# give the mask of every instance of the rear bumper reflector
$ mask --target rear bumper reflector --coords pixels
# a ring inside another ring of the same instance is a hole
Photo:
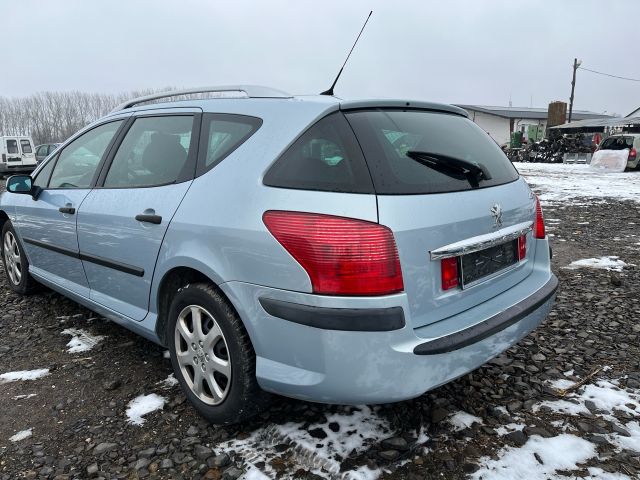
[[[346,331],[388,331],[402,329],[405,325],[405,321],[402,307],[376,308],[328,308],[305,305],[267,298],[259,298],[260,303],[266,312],[273,316],[296,323],[320,329]]]
[[[467,329],[418,345],[414,349],[414,353],[418,355],[433,355],[445,353],[461,349],[485,339],[505,329],[523,319],[544,304],[555,294],[558,284],[557,278],[552,274],[551,279],[541,288],[532,295],[521,302],[486,320]]]

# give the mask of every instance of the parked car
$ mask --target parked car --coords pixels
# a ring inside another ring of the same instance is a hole
[[[133,100],[70,138],[31,175],[12,176],[0,201],[4,269],[12,290],[25,295],[41,283],[169,349],[175,375],[189,400],[204,417],[215,423],[237,422],[259,412],[269,398],[269,392],[311,401],[346,404],[385,403],[410,399],[475,369],[513,345],[543,321],[553,305],[557,280],[550,270],[550,254],[540,203],[495,142],[457,107],[432,103],[382,100],[345,101],[329,96],[296,97],[263,87],[220,88],[228,97],[141,105],[171,95],[166,93]]]
[[[597,150],[621,150],[628,149],[629,153],[627,163],[627,169],[639,169],[640,158],[637,153],[640,149],[640,134],[636,133],[625,133],[623,134],[617,134],[607,137],[599,146]]]
[[[30,172],[34,170],[37,164],[35,158],[32,139],[28,136],[0,136],[0,175],[12,172]]]
[[[38,164],[43,160],[50,154],[54,152],[61,144],[59,143],[53,143],[51,144],[43,144],[36,147],[36,160]]]

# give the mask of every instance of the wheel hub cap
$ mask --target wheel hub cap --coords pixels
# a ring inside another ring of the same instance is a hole
[[[7,231],[5,235],[3,248],[4,252],[4,256],[7,273],[11,282],[15,285],[19,285],[22,277],[22,265],[19,247],[14,235],[11,231]]]
[[[226,340],[219,326],[212,315],[202,307],[195,305],[191,305],[184,308],[178,316],[175,329],[175,345],[176,355],[182,376],[193,393],[203,402],[210,405],[220,404],[227,396],[231,382],[231,365]]]

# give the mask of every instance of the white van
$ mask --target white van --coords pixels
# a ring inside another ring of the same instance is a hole
[[[34,149],[33,140],[28,136],[0,136],[0,174],[15,172],[29,172],[35,169],[37,165]]]

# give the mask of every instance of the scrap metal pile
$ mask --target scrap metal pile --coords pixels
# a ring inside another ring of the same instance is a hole
[[[520,149],[513,149],[507,152],[511,161],[537,162],[546,163],[562,163],[564,154],[567,153],[591,153],[593,150],[590,144],[585,144],[584,134],[573,134],[561,135],[554,132],[549,137],[544,139],[539,142],[533,142]]]

